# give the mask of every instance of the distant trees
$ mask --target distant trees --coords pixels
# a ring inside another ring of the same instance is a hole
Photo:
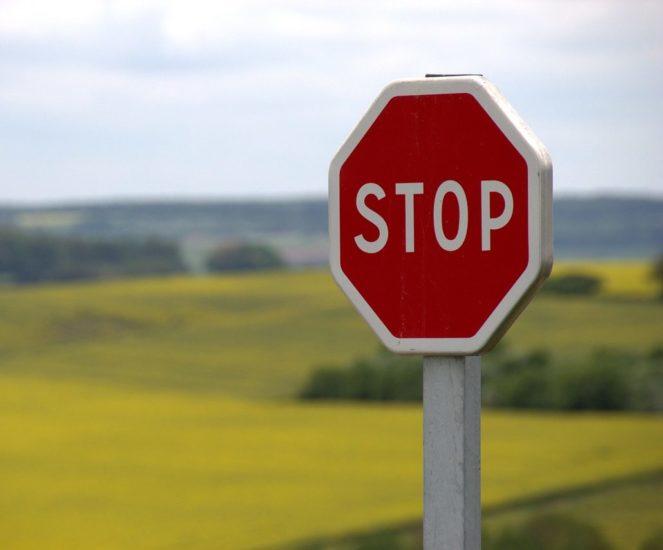
[[[133,241],[121,241],[77,239],[33,233],[20,232],[14,229],[0,229],[0,281],[19,284],[52,281],[68,281],[90,279],[159,274],[169,274],[185,271],[177,247],[174,243],[157,240]]]
[[[656,348],[645,354],[635,354],[612,349],[598,349],[581,360],[565,360],[555,359],[540,351],[521,354],[512,354],[498,349],[496,355],[489,355],[482,366],[482,400],[488,407],[529,408],[564,410],[626,410],[663,411],[663,350]]]
[[[357,359],[344,368],[324,366],[313,371],[298,394],[301,399],[329,399],[383,401],[420,401],[422,397],[422,382],[421,359],[417,357],[408,357],[398,356],[384,349],[380,349],[376,354],[370,357]]]
[[[593,295],[599,292],[602,282],[600,278],[595,276],[581,273],[569,273],[569,274],[552,277],[544,284],[542,291],[553,294],[568,295]]]
[[[52,281],[75,281],[79,280],[182,273],[186,271],[177,243],[156,239],[139,240],[127,239],[89,239],[53,235],[39,232],[28,232],[0,226],[0,284],[22,284]],[[285,262],[276,250],[265,244],[240,242],[220,246],[213,251],[206,260],[207,269],[213,272],[230,272],[275,269],[285,267]]]
[[[566,361],[554,360],[545,352],[537,350],[526,353],[511,353],[502,345],[486,355],[482,363],[482,403],[488,407],[565,410],[624,410],[663,411],[663,348],[657,348],[643,356],[611,350],[598,350],[582,360]],[[358,359],[343,367],[324,366],[313,370],[299,392],[300,399],[335,399],[342,400],[415,402],[422,400],[422,370],[420,358],[396,355],[382,349],[371,357]]]
[[[232,272],[277,269],[281,268],[285,266],[285,262],[276,250],[266,244],[239,242],[221,245],[212,252],[208,258],[207,263],[208,270],[212,272]]]

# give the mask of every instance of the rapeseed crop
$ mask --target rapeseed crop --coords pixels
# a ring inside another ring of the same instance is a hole
[[[373,354],[378,343],[324,271],[311,271],[200,278],[172,278],[0,288],[0,548],[88,547],[95,548],[137,548],[167,546],[242,549],[351,531],[416,518],[421,514],[421,410],[415,406],[310,405],[290,401],[308,372],[321,363],[342,364],[357,356]],[[662,422],[655,416],[532,414],[485,411],[483,426],[483,503],[493,505],[654,470],[663,465]],[[538,297],[507,335],[513,348],[541,347],[575,357],[605,345],[642,350],[661,344],[663,308],[616,266],[604,294],[597,297]]]
[[[515,505],[484,514],[484,526],[491,532],[496,532],[507,526],[518,525],[533,515],[548,514],[560,514],[564,516],[576,518],[596,526],[617,550],[639,550],[643,542],[659,529],[663,521],[663,511],[660,506],[661,494],[663,494],[663,470],[652,475],[626,479],[613,483],[609,480],[594,487],[588,487],[586,491],[571,491],[523,505]]]
[[[324,271],[308,271],[220,277],[151,279],[95,283],[51,285],[0,290],[0,369],[5,372],[74,379],[81,377],[106,383],[220,392],[230,395],[273,398],[294,396],[309,371],[321,364],[343,364],[360,355],[372,355],[378,347],[377,340]],[[662,343],[663,309],[656,300],[539,296],[527,309],[506,337],[512,347],[524,349],[542,348],[570,356],[581,356],[599,347],[647,350]]]
[[[415,406],[302,405],[294,403],[250,402],[212,394],[136,389],[72,381],[40,381],[31,377],[0,376],[0,487],[0,541],[5,548],[138,548],[172,546],[241,549],[346,532],[418,517],[421,513],[421,409]],[[487,506],[653,470],[663,464],[663,422],[656,417],[637,415],[518,414],[486,411],[483,422],[483,501]]]
[[[652,298],[658,295],[658,286],[652,275],[652,265],[644,261],[619,261],[615,260],[589,261],[577,261],[557,261],[554,267],[553,276],[565,275],[572,273],[580,273],[598,277],[602,281],[601,292],[604,296],[639,298]]]

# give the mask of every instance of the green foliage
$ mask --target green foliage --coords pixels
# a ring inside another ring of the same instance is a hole
[[[507,527],[493,537],[485,537],[482,547],[487,550],[611,550],[612,546],[607,541],[600,531],[594,526],[567,516],[555,514],[546,514],[532,517],[518,527]]]
[[[278,269],[284,267],[285,263],[279,254],[274,249],[267,245],[256,243],[233,243],[220,246],[211,253],[207,262],[207,268],[213,272],[227,272],[250,271]]]
[[[536,351],[520,355],[515,355],[499,349],[487,355],[482,366],[482,400],[485,405],[496,407],[553,409],[558,410],[636,410],[653,412],[663,410],[663,354],[659,348],[654,348],[650,353],[642,355],[609,349],[598,349],[587,357],[570,361],[552,360],[545,352]]]
[[[521,354],[510,353],[503,344],[485,356],[482,366],[482,403],[487,406],[502,408],[572,410],[626,410],[663,411],[663,352],[657,348],[647,355],[641,356],[606,349],[596,351],[583,361],[568,362],[554,362],[545,351],[537,350]],[[305,399],[332,399],[412,402],[422,400],[422,374],[420,358],[398,356],[382,349],[372,357],[354,360],[345,368],[327,366],[313,371],[299,393],[299,397]]]
[[[643,542],[639,548],[639,550],[663,550],[663,529],[658,529],[653,533]]]
[[[419,357],[399,357],[381,348],[373,357],[354,360],[345,370],[328,366],[313,371],[299,393],[301,399],[326,399],[415,402],[422,400],[422,371]]]
[[[0,279],[5,282],[22,283],[31,283],[49,281],[68,281],[154,274],[169,274],[184,271],[176,245],[158,240],[149,240],[140,242],[130,241],[93,241],[20,232],[3,228],[0,232]]]
[[[601,287],[601,279],[593,275],[578,273],[571,273],[550,278],[544,285],[542,291],[553,294],[568,295],[579,295],[583,296],[594,295],[598,293]]]
[[[617,353],[606,351],[597,351],[584,365],[566,365],[562,368],[557,381],[558,386],[556,398],[559,408],[566,410],[623,410],[631,408],[632,396],[632,391],[630,387],[628,359]]]
[[[495,349],[492,354],[487,355],[482,366],[482,400],[485,405],[496,407],[527,408],[553,408],[554,404],[551,397],[551,388],[553,377],[553,370],[549,356],[546,352],[539,350],[520,355],[506,353],[504,345]]]

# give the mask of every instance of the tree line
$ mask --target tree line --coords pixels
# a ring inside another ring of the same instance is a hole
[[[0,282],[21,284],[51,281],[71,281],[128,276],[181,273],[185,270],[176,245],[166,241],[150,239],[140,241],[124,240],[120,241],[100,240],[92,240],[23,232],[12,229],[0,229]]]
[[[513,353],[504,345],[500,345],[482,360],[482,403],[487,407],[505,408],[563,410],[618,410],[663,411],[663,347],[656,348],[647,353],[639,354],[607,349],[597,350],[584,359],[571,361],[556,359],[545,351],[536,350],[525,353]],[[422,367],[420,357],[399,356],[381,348],[375,355],[357,359],[344,366],[332,365],[316,367],[305,381],[298,393],[299,398],[307,400],[325,399],[359,401],[386,401],[417,402],[422,400]]]
[[[212,239],[224,240],[241,239],[248,235],[310,236],[327,234],[327,201],[321,198],[310,200],[203,201],[128,203],[108,203],[81,205],[66,204],[53,207],[0,207],[0,224],[17,225],[24,214],[32,215],[73,214],[73,220],[65,227],[68,234],[86,238],[143,238],[152,235],[169,240],[177,240],[183,237],[199,236],[208,242]],[[556,197],[554,201],[554,231],[555,253],[557,258],[635,258],[650,257],[659,252],[663,238],[663,199],[591,197],[584,198]]]
[[[92,239],[23,231],[12,228],[0,228],[0,283],[23,284],[47,282],[70,281],[184,273],[188,270],[181,257],[179,246],[176,242],[153,238],[147,239]],[[285,268],[285,262],[275,249],[262,243],[236,241],[222,244],[211,251],[206,260],[206,266],[209,272],[235,272]]]

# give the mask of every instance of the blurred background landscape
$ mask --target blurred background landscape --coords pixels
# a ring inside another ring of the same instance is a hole
[[[392,550],[421,548],[422,428],[420,357],[399,357],[385,351],[333,282],[327,268],[326,168],[335,151],[382,87],[392,80],[429,74],[481,72],[496,84],[551,151],[555,168],[554,233],[555,265],[551,278],[498,346],[482,358],[482,493],[484,550],[653,550],[663,548],[663,190],[658,172],[662,131],[663,3],[646,0],[634,4],[610,0],[518,2],[389,1],[352,3],[249,0],[245,2],[126,0],[0,1],[0,547],[11,549],[76,548],[167,548]]]
[[[326,201],[284,201],[140,203],[13,207],[0,210],[3,228],[0,232],[0,378],[3,431],[0,536],[7,547],[410,548],[420,547],[421,481],[421,359],[387,353],[334,285],[326,269]],[[649,539],[660,542],[663,447],[663,264],[656,247],[663,241],[663,201],[651,199],[559,199],[555,204],[557,262],[551,279],[498,347],[483,359],[483,498],[486,548],[544,548],[535,533],[558,532],[573,539],[589,537],[580,548],[642,548]],[[622,237],[637,233],[637,247]]]

